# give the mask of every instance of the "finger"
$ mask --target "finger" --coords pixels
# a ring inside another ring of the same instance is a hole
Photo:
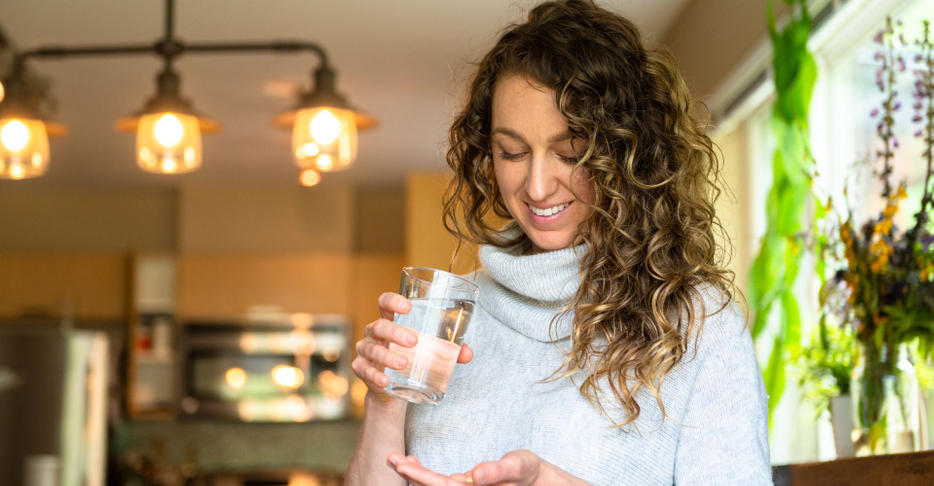
[[[374,367],[371,367],[365,370],[365,381],[368,381],[374,385],[375,387],[380,388],[387,386],[389,384],[389,380],[388,376]]]
[[[405,458],[403,454],[396,452],[390,452],[387,457],[387,463],[394,468],[398,464],[404,462]]]
[[[449,477],[453,480],[458,481],[464,483],[468,483],[472,482],[471,478],[468,475],[464,474],[454,474]]]
[[[535,471],[534,467],[537,456],[528,451],[514,451],[507,454],[500,460],[478,464],[471,472],[471,476],[477,484],[494,484],[504,482],[522,482],[534,479]]]
[[[384,319],[379,319],[373,323],[371,330],[371,337],[376,340],[395,343],[405,347],[413,347],[417,342],[417,338],[416,334],[407,328],[396,324],[391,321]]]
[[[389,384],[388,376],[386,375],[371,362],[358,356],[351,364],[352,369],[355,375],[363,381],[369,388],[382,388]]]
[[[399,354],[393,352],[383,345],[371,341],[365,340],[358,345],[358,355],[381,367],[387,367],[399,370],[404,369],[408,362],[407,358]]]
[[[462,486],[467,483],[458,481],[415,464],[411,462],[404,462],[396,465],[396,473],[411,483],[429,486]]]
[[[473,351],[468,345],[464,344],[462,346],[459,354],[457,360],[458,363],[468,363],[472,360],[473,356]]]
[[[396,313],[401,314],[407,314],[411,309],[411,304],[406,298],[399,294],[390,292],[387,292],[380,295],[378,302],[381,318],[389,320],[393,319]]]

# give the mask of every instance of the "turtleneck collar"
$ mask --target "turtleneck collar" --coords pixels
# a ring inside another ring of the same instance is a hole
[[[580,262],[587,245],[580,245],[559,250],[530,255],[521,255],[522,247],[500,248],[489,245],[482,245],[478,256],[484,268],[477,279],[487,280],[481,284],[479,304],[494,317],[521,334],[538,341],[547,342],[566,339],[570,335],[572,314],[568,313],[552,324],[553,317],[562,310],[578,290],[580,279]],[[520,231],[514,227],[505,231]]]

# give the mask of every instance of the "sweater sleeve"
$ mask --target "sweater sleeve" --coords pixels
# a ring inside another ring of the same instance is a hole
[[[755,485],[772,484],[768,440],[768,405],[763,380],[749,333],[739,314],[727,312],[726,320],[738,323],[736,327],[730,325],[702,338],[701,347],[707,344],[709,348],[698,353],[697,359],[703,359],[688,403],[678,444],[675,461],[675,484],[732,484]],[[743,333],[736,332],[740,325]]]

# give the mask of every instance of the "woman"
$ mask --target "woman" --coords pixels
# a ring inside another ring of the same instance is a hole
[[[388,342],[411,347],[416,336],[391,322],[394,313],[407,313],[411,305],[398,294],[383,294],[378,301],[382,318],[367,327],[366,338],[358,342],[354,371],[369,386],[362,434],[346,478],[349,485],[574,484],[770,484],[766,394],[745,322],[730,299],[733,275],[721,266],[714,203],[719,164],[702,124],[690,116],[690,95],[669,53],[663,49],[647,50],[634,24],[585,0],[544,2],[531,11],[527,22],[510,28],[480,63],[465,106],[452,125],[447,160],[456,175],[445,199],[445,224],[458,238],[480,244],[479,299],[464,346],[452,382],[439,406],[409,405],[384,393],[385,367],[403,369],[406,359],[389,351]],[[512,221],[500,231],[487,225],[489,212]]]

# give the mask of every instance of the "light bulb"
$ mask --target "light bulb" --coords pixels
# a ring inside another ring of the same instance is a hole
[[[0,139],[5,147],[9,150],[15,152],[22,150],[29,141],[30,136],[29,131],[25,124],[21,120],[13,119],[4,126],[0,133]]]
[[[237,367],[233,367],[228,370],[225,374],[225,378],[227,383],[231,388],[238,389],[242,388],[247,380],[247,376],[245,371],[241,368]]]
[[[3,85],[1,81],[0,83],[0,101],[2,101],[4,99],[5,95],[5,90]]]
[[[9,169],[10,175],[11,178],[17,180],[21,179],[25,177],[25,170],[22,165],[18,164],[12,164]]]
[[[33,119],[1,119],[0,124],[0,179],[13,179],[17,180],[40,176],[45,173],[49,164],[49,158],[48,135],[44,121]]]
[[[356,156],[356,122],[352,111],[331,107],[314,107],[299,110],[296,114],[293,129],[292,149],[295,163],[301,169],[313,169],[320,172],[338,171],[348,168],[353,162]]]
[[[286,365],[277,365],[271,372],[271,377],[275,383],[281,386],[289,388],[299,388],[304,381],[304,373],[299,369],[295,367]]]
[[[310,187],[317,185],[321,179],[320,175],[315,170],[307,169],[302,171],[300,177],[300,181],[303,186]]]
[[[162,116],[156,123],[154,129],[156,140],[165,147],[174,147],[181,141],[184,131],[181,121],[174,114],[168,113]]]
[[[319,169],[323,171],[329,171],[334,168],[333,160],[331,156],[327,154],[322,154],[317,159],[316,164]]]
[[[323,145],[330,145],[339,136],[341,129],[341,123],[330,110],[321,110],[312,120],[310,124],[310,133],[317,142]]]
[[[178,163],[174,158],[170,157],[165,157],[162,162],[162,171],[166,173],[175,173],[178,169]]]
[[[138,165],[143,171],[166,174],[179,174],[193,171],[201,166],[201,137],[199,121],[196,116],[180,113],[162,112],[144,115],[140,118],[137,130],[137,147],[136,152]]]

